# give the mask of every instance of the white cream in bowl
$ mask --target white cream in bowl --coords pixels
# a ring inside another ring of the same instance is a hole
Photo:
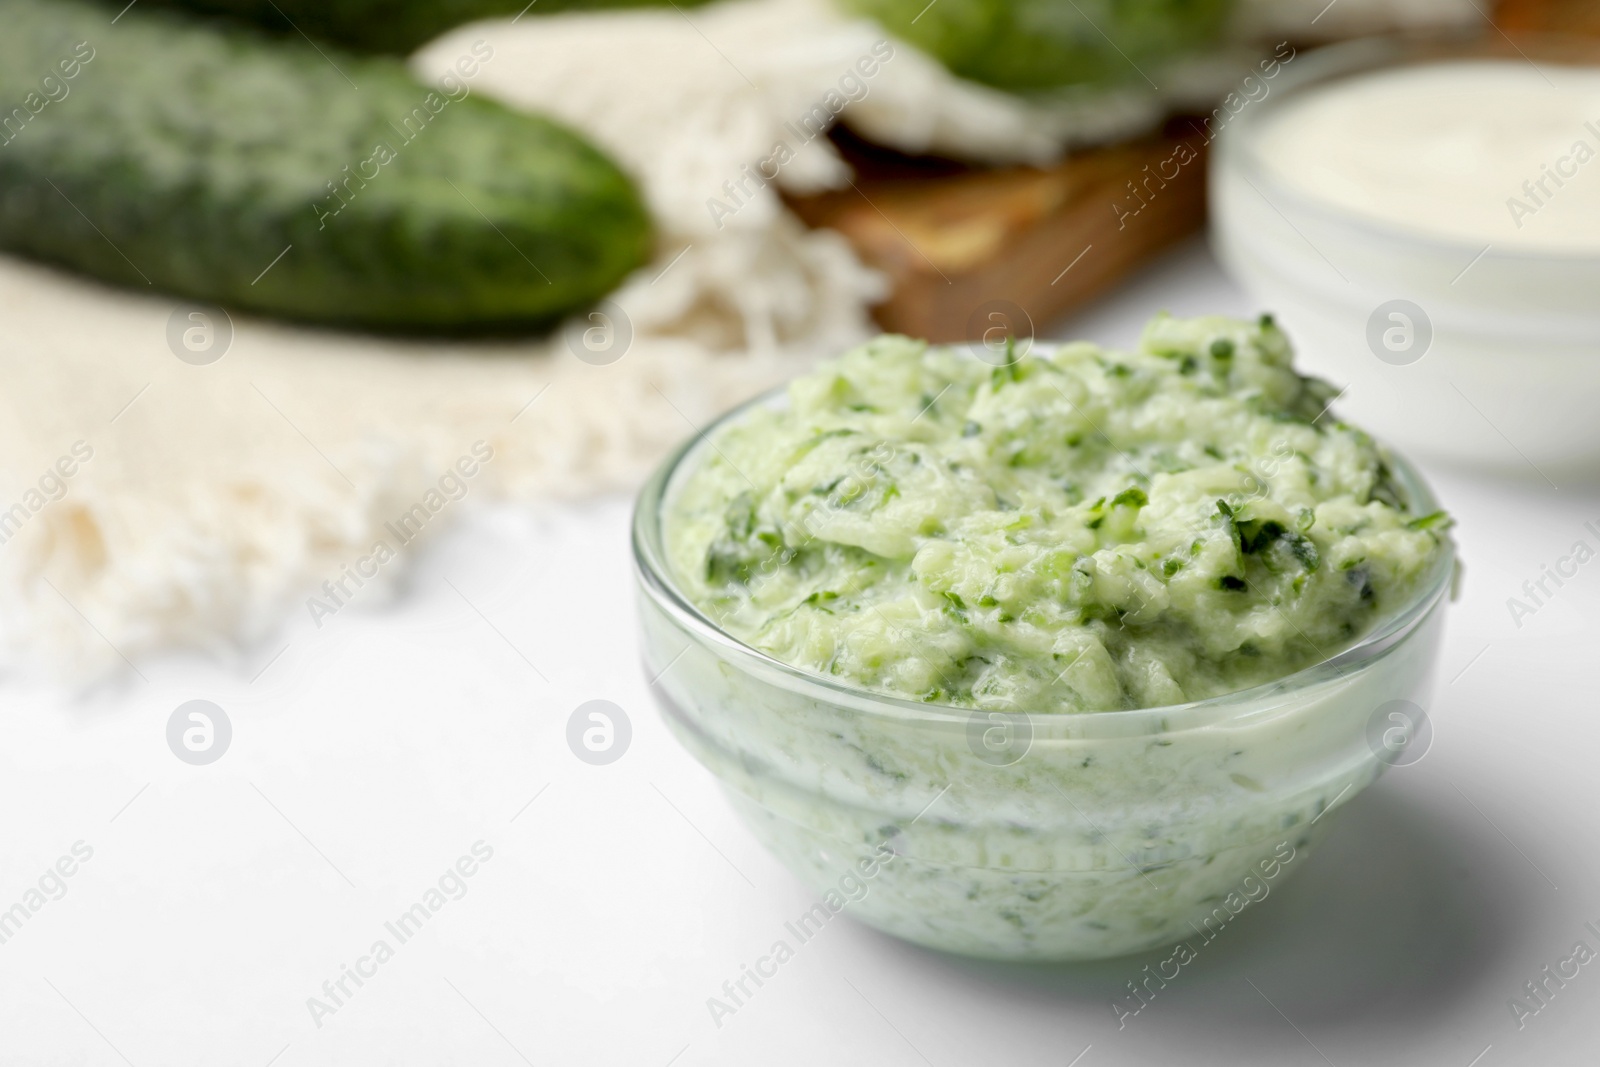
[[[1544,61],[1544,57],[1458,55],[1390,42],[1361,42],[1306,54],[1269,96],[1240,112],[1225,129],[1213,165],[1212,202],[1217,253],[1234,276],[1280,319],[1312,370],[1349,389],[1339,406],[1382,438],[1415,451],[1556,483],[1600,469],[1600,422],[1591,415],[1600,400],[1600,67]]]

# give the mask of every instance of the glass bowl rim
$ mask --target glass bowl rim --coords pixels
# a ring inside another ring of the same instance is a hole
[[[788,664],[734,637],[692,603],[673,579],[665,552],[662,507],[679,472],[725,427],[752,409],[787,399],[787,382],[734,406],[680,444],[657,466],[637,494],[631,522],[631,547],[637,586],[668,616],[750,677],[753,670],[783,680],[785,686],[808,698],[894,721],[967,729],[977,714],[1027,721],[1038,739],[1062,733],[1050,724],[1064,726],[1073,737],[1128,737],[1151,736],[1245,720],[1277,711],[1301,692],[1348,676],[1387,657],[1416,633],[1452,588],[1458,556],[1453,538],[1442,539],[1443,550],[1415,594],[1373,625],[1356,643],[1334,655],[1270,682],[1196,701],[1155,707],[1075,713],[1002,711],[920,701],[840,682],[807,669]],[[1380,453],[1405,491],[1415,514],[1425,515],[1440,509],[1430,486],[1409,460],[1379,444]]]
[[[1217,148],[1210,166],[1217,175],[1231,169],[1266,192],[1291,204],[1293,208],[1323,222],[1355,230],[1378,240],[1453,256],[1459,254],[1510,263],[1548,262],[1574,266],[1600,263],[1600,253],[1578,250],[1482,247],[1476,240],[1450,238],[1370,216],[1286,185],[1261,159],[1258,140],[1264,123],[1274,110],[1303,93],[1350,78],[1429,63],[1477,59],[1517,59],[1538,67],[1539,63],[1600,68],[1600,40],[1545,33],[1517,33],[1507,37],[1446,33],[1370,36],[1310,48],[1302,61],[1286,69],[1276,91],[1263,98],[1259,105],[1247,105],[1216,134]],[[1539,54],[1532,58],[1523,53],[1526,46]]]

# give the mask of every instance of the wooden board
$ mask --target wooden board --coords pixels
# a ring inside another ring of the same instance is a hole
[[[1595,0],[1502,0],[1496,14],[1496,24],[1509,33],[1534,33],[1580,35],[1600,37],[1600,3]]]
[[[1205,142],[1195,122],[1179,122],[1161,134],[1126,144],[1080,152],[1052,168],[968,169],[889,156],[842,135],[837,141],[859,173],[854,189],[790,201],[807,224],[840,230],[866,262],[888,274],[894,292],[875,312],[883,328],[939,341],[976,340],[1000,313],[1013,331],[1047,321],[1100,295],[1163,248],[1203,227],[1205,211]]]
[[[874,311],[882,328],[939,341],[976,340],[996,322],[1016,331],[1039,326],[1096,298],[1166,248],[1205,225],[1205,147],[1199,120],[1178,118],[1160,134],[1131,143],[1078,152],[1052,167],[968,168],[944,161],[906,158],[877,149],[841,130],[834,139],[859,174],[854,189],[789,201],[806,223],[840,230],[864,260],[890,277],[893,294]],[[1600,0],[1501,0],[1496,20],[1509,31],[1600,35]],[[1174,167],[1185,145],[1196,157]]]

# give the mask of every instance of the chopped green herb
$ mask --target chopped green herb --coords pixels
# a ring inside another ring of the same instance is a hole
[[[1406,524],[1408,529],[1417,530],[1447,530],[1454,525],[1454,520],[1447,512],[1440,510],[1411,520]]]

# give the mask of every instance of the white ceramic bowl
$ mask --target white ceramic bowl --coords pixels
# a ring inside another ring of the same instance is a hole
[[[1446,239],[1341,207],[1285,180],[1282,168],[1263,159],[1262,132],[1290,101],[1378,70],[1468,58],[1521,59],[1524,51],[1545,64],[1590,64],[1600,55],[1600,47],[1556,40],[1523,40],[1513,48],[1499,38],[1476,43],[1361,40],[1304,54],[1285,66],[1266,97],[1245,106],[1223,126],[1210,167],[1214,250],[1226,268],[1290,333],[1304,368],[1349,389],[1339,402],[1340,412],[1386,441],[1416,453],[1553,482],[1600,468],[1600,248],[1593,253],[1500,249],[1480,238]]]

